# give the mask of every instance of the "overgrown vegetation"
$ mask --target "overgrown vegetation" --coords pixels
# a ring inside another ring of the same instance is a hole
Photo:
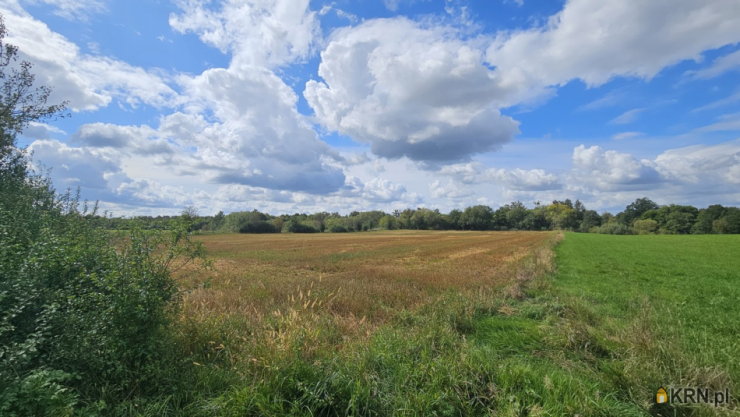
[[[179,362],[169,327],[178,304],[179,288],[170,274],[175,269],[203,256],[202,244],[190,240],[184,224],[172,224],[169,235],[147,232],[136,227],[112,244],[110,233],[94,226],[90,219],[96,217],[96,207],[89,208],[70,192],[56,193],[48,179],[29,170],[29,157],[24,150],[16,148],[16,137],[29,123],[59,115],[65,105],[47,105],[50,88],[35,88],[30,63],[16,62],[17,48],[1,43],[7,32],[0,19],[0,78],[3,82],[0,100],[0,293],[0,416],[31,416],[118,413],[149,398],[177,391]]]

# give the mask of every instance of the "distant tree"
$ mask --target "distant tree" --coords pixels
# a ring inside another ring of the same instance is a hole
[[[493,217],[493,211],[489,206],[481,205],[477,205],[475,206],[466,208],[462,215],[463,228],[466,230],[488,230],[490,229]]]
[[[281,217],[277,217],[272,220],[272,221],[274,225],[277,232],[278,233],[283,230],[283,224],[284,222],[282,218]]]
[[[564,202],[556,202],[546,207],[547,218],[550,222],[551,228],[557,230],[570,230],[575,229],[578,225],[577,214],[571,203],[569,199]]]
[[[712,233],[717,234],[723,234],[727,233],[728,228],[728,224],[727,219],[723,217],[723,218],[716,220],[712,222]]]
[[[579,231],[584,232],[588,232],[591,228],[600,226],[601,224],[602,218],[596,211],[592,210],[585,210],[583,214],[581,222],[580,221]]]
[[[199,216],[198,209],[194,206],[190,205],[190,206],[185,207],[181,213],[181,216],[187,221],[195,221]]]
[[[584,216],[587,210],[585,206],[581,201],[577,199],[573,207],[576,212],[577,220],[578,222],[582,222],[584,218]]]
[[[691,232],[699,212],[695,207],[691,206],[670,204],[656,209],[649,210],[642,214],[641,219],[646,220],[650,219],[656,221],[659,226],[661,233],[670,234],[686,234]]]
[[[624,212],[617,214],[617,220],[624,225],[631,226],[633,221],[641,218],[644,213],[651,210],[656,210],[660,208],[658,204],[646,197],[635,200],[625,208]]]
[[[601,225],[607,224],[611,222],[616,221],[616,216],[610,213],[605,211],[606,212],[602,212],[601,217]]]
[[[453,208],[447,216],[447,221],[451,228],[457,230],[463,229],[462,228],[461,220],[462,218],[462,211]]]
[[[416,210],[412,209],[406,209],[401,212],[399,219],[399,227],[406,229],[413,229],[414,227],[411,220]]]
[[[428,227],[426,222],[425,209],[421,208],[418,208],[411,217],[410,222],[411,228],[417,230],[426,230]]]
[[[726,213],[726,209],[721,205],[710,205],[708,208],[699,210],[696,221],[692,229],[692,233],[697,234],[705,234],[712,233],[713,222],[723,217]]]
[[[223,225],[225,220],[225,216],[223,212],[224,211],[219,211],[212,219],[210,223],[210,229],[212,230],[216,230],[220,229]]]
[[[694,211],[675,210],[669,213],[666,217],[666,223],[661,229],[672,234],[689,234],[694,224],[698,210],[694,209]]]
[[[504,227],[508,229],[528,229],[528,226],[524,224],[524,220],[526,219],[530,212],[522,202],[517,201],[505,206],[502,208],[504,212],[505,222]]]
[[[606,234],[624,235],[628,235],[632,234],[632,228],[628,227],[621,223],[614,221],[604,224],[598,228],[594,228],[597,233]]]
[[[396,218],[393,216],[389,215],[381,218],[379,225],[379,227],[383,229],[392,230],[396,229]]]
[[[53,89],[46,86],[34,86],[36,76],[30,72],[33,66],[29,61],[18,62],[18,47],[3,42],[8,33],[1,15],[0,16],[0,79],[3,83],[0,87],[0,169],[8,170],[12,161],[7,158],[17,151],[15,139],[31,122],[38,122],[57,117],[65,117],[69,115],[64,113],[68,102],[52,105],[46,104]]]
[[[740,208],[734,207],[728,207],[725,215],[723,218],[726,223],[725,229],[725,233],[734,234],[740,234]]]
[[[550,229],[550,225],[546,213],[546,207],[541,205],[537,205],[534,209],[529,212],[521,223],[521,228],[525,230],[533,230],[537,231],[546,230]]]

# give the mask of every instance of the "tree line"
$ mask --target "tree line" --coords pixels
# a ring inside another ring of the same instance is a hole
[[[396,210],[391,213],[376,210],[363,212],[354,211],[345,216],[335,212],[304,213],[273,215],[255,210],[225,214],[221,212],[213,216],[199,216],[194,208],[190,207],[177,216],[142,216],[131,219],[123,218],[98,217],[94,219],[102,228],[125,230],[136,222],[146,228],[163,229],[175,218],[185,216],[191,219],[192,230],[200,232],[251,233],[319,233],[324,232],[339,233],[369,231],[383,229],[501,231],[527,230],[532,231],[565,230],[586,233],[621,234],[740,234],[740,208],[715,205],[700,209],[689,205],[660,205],[646,197],[637,199],[616,215],[606,212],[600,213],[587,209],[582,202],[568,199],[545,205],[537,202],[532,209],[520,202],[512,202],[495,210],[485,205],[476,205],[460,210],[456,209],[446,213],[426,208]]]

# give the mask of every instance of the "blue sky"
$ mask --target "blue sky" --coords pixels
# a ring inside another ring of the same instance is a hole
[[[19,140],[51,174],[57,188],[81,187],[83,195],[118,215],[174,213],[193,204],[204,214],[256,209],[277,213],[430,207],[446,211],[475,204],[498,206],[517,200],[527,203],[567,198],[580,199],[591,209],[617,211],[636,198],[647,196],[663,204],[740,204],[740,4],[735,0],[619,1],[578,0],[543,2],[528,0],[359,0],[316,1],[298,0],[131,0],[1,0],[0,7],[10,34],[6,41],[19,46],[23,58],[34,63],[38,83],[54,87],[53,101],[68,100],[73,117],[30,126]]]

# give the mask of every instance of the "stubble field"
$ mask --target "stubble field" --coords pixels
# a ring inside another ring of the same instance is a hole
[[[187,271],[178,278],[185,291],[180,317],[181,338],[194,360],[193,369],[202,385],[197,395],[215,396],[203,410],[201,400],[183,399],[201,405],[194,409],[179,410],[185,414],[224,415],[381,415],[486,414],[493,406],[492,384],[468,349],[467,335],[474,331],[476,318],[483,310],[491,314],[506,310],[503,299],[522,297],[522,284],[552,268],[552,248],[558,235],[544,232],[439,232],[396,231],[346,234],[209,235],[201,237],[215,266],[212,271]]]
[[[364,318],[373,322],[383,322],[401,309],[413,310],[434,300],[445,291],[456,290],[496,289],[512,280],[511,269],[516,267],[516,262],[547,241],[551,234],[531,232],[487,233],[398,231],[348,234],[316,234],[214,235],[201,238],[215,263],[215,273],[209,273],[210,280],[204,288],[201,275],[201,287],[188,294],[186,301],[188,313],[197,314],[205,310],[206,314],[252,311],[263,314],[270,314],[277,308],[296,307],[296,300],[322,303],[321,311],[340,316]],[[199,281],[185,284],[191,286]]]

